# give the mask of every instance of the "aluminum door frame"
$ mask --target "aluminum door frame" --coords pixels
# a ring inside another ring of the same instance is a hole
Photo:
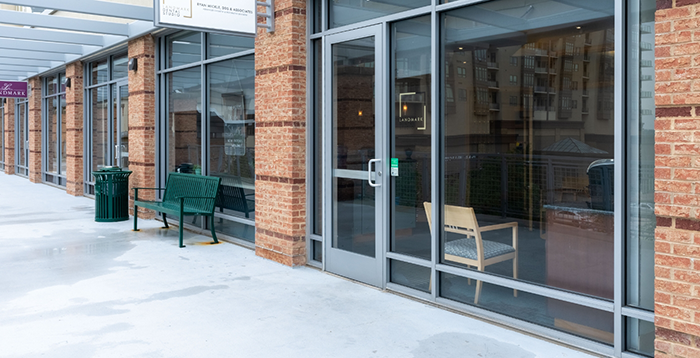
[[[127,87],[127,93],[126,97],[128,102],[129,95],[128,90],[128,81],[120,81],[114,84],[116,88],[116,98],[117,104],[116,123],[111,123],[112,126],[116,126],[116,128],[113,128],[113,132],[119,132],[115,142],[110,144],[110,148],[116,149],[112,156],[112,166],[121,166],[121,162],[122,154],[121,150],[122,146],[121,135],[121,125],[124,118],[122,117],[121,100],[122,99],[121,92],[121,87]],[[128,118],[125,118],[127,122],[127,134],[129,130],[128,127]],[[128,116],[128,110],[127,113]]]
[[[386,32],[383,23],[323,37],[323,61],[322,65],[323,77],[323,132],[322,145],[324,154],[323,163],[323,207],[325,212],[323,222],[323,270],[377,287],[384,288],[386,284],[386,243],[389,232],[388,208],[389,192],[389,174],[387,161],[385,157],[388,152],[387,107],[386,87],[387,61],[385,51]],[[383,175],[379,176],[375,175],[375,182],[381,186],[375,189],[375,257],[373,258],[332,247],[335,231],[333,224],[333,155],[332,91],[333,71],[332,45],[368,37],[375,37],[375,159],[382,159],[375,166],[375,172],[381,171]]]

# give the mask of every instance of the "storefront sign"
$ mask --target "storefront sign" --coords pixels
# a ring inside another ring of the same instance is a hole
[[[27,82],[17,81],[0,81],[0,97],[5,98],[27,98],[28,86]]]
[[[239,35],[256,36],[256,0],[154,0],[155,15],[154,20],[155,26],[188,29],[200,31],[207,31],[231,33]]]

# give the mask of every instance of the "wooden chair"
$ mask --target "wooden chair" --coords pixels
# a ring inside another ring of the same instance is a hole
[[[517,278],[518,256],[518,222],[512,222],[481,227],[478,224],[473,208],[445,205],[444,212],[445,231],[465,235],[466,238],[444,242],[444,259],[474,267],[483,272],[486,266],[508,260],[513,260],[513,278]],[[482,232],[497,230],[512,228],[512,246],[492,241],[482,239]],[[431,220],[431,202],[423,202],[431,233],[433,230]],[[475,299],[474,303],[478,305],[482,282],[477,280]],[[514,297],[517,297],[517,290],[514,290]]]

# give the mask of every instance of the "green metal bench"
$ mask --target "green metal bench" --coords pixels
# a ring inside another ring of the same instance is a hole
[[[198,215],[210,217],[210,226],[214,243],[218,243],[214,227],[214,209],[221,179],[217,177],[211,177],[191,174],[175,173],[169,173],[165,188],[134,188],[134,231],[137,231],[138,207],[150,209],[161,212],[164,223],[164,228],[169,228],[165,214],[179,217],[179,246],[184,248],[183,239],[183,220],[185,215]],[[147,201],[138,199],[139,190],[164,190],[162,201]]]

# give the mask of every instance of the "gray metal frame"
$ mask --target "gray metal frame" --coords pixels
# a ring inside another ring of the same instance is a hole
[[[109,95],[108,118],[114,118],[113,108],[112,104],[113,98],[112,85],[118,86],[123,83],[128,84],[128,77],[124,77],[116,79],[113,78],[112,65],[114,58],[126,55],[120,51],[114,51],[108,55],[104,55],[97,58],[91,58],[91,61],[84,64],[83,69],[83,80],[84,84],[83,93],[83,144],[83,178],[84,192],[87,196],[91,196],[90,192],[94,184],[93,178],[91,173],[93,164],[92,151],[92,103],[90,93],[93,89],[107,86]],[[97,61],[107,59],[107,65],[110,80],[96,84],[90,84],[92,65]],[[110,162],[114,160],[113,145],[110,138],[109,151]],[[109,128],[112,129],[113,121],[110,120]]]
[[[431,292],[427,293],[389,282],[385,268],[381,287],[417,298],[430,301],[530,332],[552,338],[582,348],[617,357],[633,358],[642,356],[625,350],[626,333],[625,318],[629,317],[653,323],[654,317],[653,312],[625,305],[625,210],[623,200],[616,200],[614,210],[614,286],[614,301],[595,298],[526,282],[446,265],[440,263],[440,233],[437,229],[432,236],[432,256],[430,261],[383,250],[384,268],[388,267],[389,260],[398,260],[431,269],[433,286]],[[439,272],[445,272],[519,290],[613,313],[614,319],[614,344],[610,346],[472,306],[439,297]],[[437,0],[433,0],[431,5],[328,30],[328,1],[320,0],[321,4],[321,32],[313,33],[313,26],[315,6],[311,0],[307,5],[307,28],[309,34],[307,40],[307,68],[314,69],[312,40],[323,40],[324,87],[328,81],[326,67],[328,63],[325,42],[329,36],[373,25],[382,26],[384,38],[385,68],[390,69],[388,51],[390,40],[388,36],[389,23],[422,15],[431,15],[432,68],[431,85],[432,99],[431,118],[439,118],[443,97],[440,91],[442,78],[439,17],[444,11],[484,2],[486,0],[464,0],[441,4]],[[625,80],[628,69],[627,56],[627,0],[615,0],[615,76],[615,145],[614,188],[617,198],[624,198],[624,191],[627,144],[625,138],[626,129],[625,122]],[[311,229],[314,218],[313,185],[312,180],[307,180],[307,244],[308,262],[327,270],[326,242],[324,246],[323,261],[320,265],[312,260],[312,245],[315,240],[329,241],[332,231],[328,230],[331,219],[327,198],[323,202],[324,218],[323,238],[312,234]],[[432,137],[431,170],[432,189],[431,194],[434,201],[441,196],[441,164],[442,150],[440,138],[443,132],[442,121],[434,120],[431,124]],[[307,178],[312,178],[316,170],[330,171],[329,147],[324,143],[329,139],[330,131],[327,118],[323,118],[324,123],[323,168],[314,168],[313,161],[308,160]],[[314,111],[313,96],[308,95],[307,103],[307,158],[313,158]],[[322,92],[325,96],[322,101],[325,112],[330,103],[327,97],[329,89],[325,87],[317,90],[311,69],[307,74],[307,88]],[[322,184],[324,197],[330,197],[329,180],[330,175],[326,173]],[[431,214],[433,222],[438,222],[440,217],[439,207],[435,205]],[[380,98],[387,100],[388,90],[384,90]],[[380,80],[389,83],[389,78],[386,74]]]
[[[47,130],[42,130],[42,180],[47,183],[61,186],[65,186],[66,182],[66,174],[61,172],[60,161],[62,149],[60,144],[61,142],[61,124],[60,101],[60,96],[66,94],[66,92],[59,92],[49,95],[48,92],[48,77],[42,77],[42,99],[41,103],[42,129],[49,128],[49,119],[48,102],[54,98],[58,100],[59,106],[57,109],[57,137],[56,150],[58,162],[58,174],[48,173],[48,155],[49,139]],[[60,79],[65,77],[66,73],[64,68],[63,72],[56,72],[51,74],[56,76],[60,87]],[[48,181],[48,176],[54,177],[53,181]]]
[[[28,116],[29,112],[28,103],[28,99],[15,99],[15,110],[14,115],[15,119],[15,173],[20,176],[27,177],[29,176],[29,151],[28,147],[29,143],[29,135]],[[19,146],[20,140],[24,143],[23,148],[25,160],[24,163],[20,163],[21,152],[20,154]],[[19,118],[20,114],[19,110],[20,106],[25,106],[23,118]],[[20,126],[24,125],[24,134],[25,138],[20,138]]]
[[[367,172],[352,170],[333,170],[332,146],[333,126],[331,122],[332,114],[331,98],[333,77],[332,68],[329,64],[333,63],[331,49],[334,44],[350,41],[355,39],[375,37],[375,141],[375,159],[382,158],[375,166],[375,182],[381,186],[375,188],[375,212],[378,218],[375,227],[375,258],[333,248],[331,240],[323,240],[323,269],[376,286],[383,287],[386,280],[386,267],[382,253],[386,251],[385,245],[389,229],[382,223],[387,222],[389,214],[386,209],[389,195],[389,173],[387,161],[383,159],[388,151],[389,142],[385,141],[388,115],[387,96],[383,79],[387,77],[387,64],[386,47],[384,40],[387,36],[387,24],[379,24],[323,37],[323,86],[324,120],[322,145],[324,149],[323,183],[331,183],[337,173],[347,178],[367,180]],[[333,224],[333,215],[326,214],[323,221],[323,231],[326,238],[333,237],[336,229]],[[334,211],[332,185],[324,185],[324,208]]]
[[[156,42],[156,105],[156,149],[155,153],[156,159],[156,186],[163,187],[168,173],[167,162],[167,128],[165,121],[168,111],[167,74],[174,72],[199,67],[201,79],[201,96],[202,120],[204,131],[202,135],[201,166],[204,173],[208,170],[209,144],[210,127],[205,119],[204,113],[208,113],[209,108],[209,93],[207,84],[206,65],[255,54],[255,50],[251,49],[214,58],[207,60],[207,33],[200,32],[200,44],[201,48],[199,60],[187,64],[174,67],[167,67],[167,40],[167,36],[179,32],[176,30],[166,30],[157,37]],[[215,217],[255,227],[255,220],[247,219],[218,212],[215,212]],[[254,248],[253,244],[247,241],[218,232],[217,235],[222,235],[228,240],[249,248]],[[184,222],[185,227],[201,233],[209,232],[209,229],[205,227],[206,223],[202,222],[197,226]]]

